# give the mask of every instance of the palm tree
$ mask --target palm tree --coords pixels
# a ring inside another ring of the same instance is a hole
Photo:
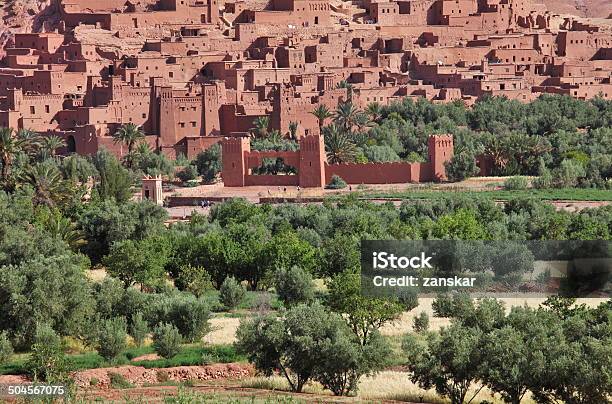
[[[356,116],[355,117],[355,122],[354,122],[357,127],[359,132],[361,132],[366,128],[372,125],[372,122],[366,113],[362,112],[358,112]]]
[[[113,135],[114,143],[123,143],[127,146],[128,150],[127,161],[129,167],[131,167],[132,161],[132,154],[134,147],[140,140],[144,139],[145,136],[141,129],[136,125],[132,123],[128,123],[121,126]]]
[[[258,116],[253,122],[254,128],[250,129],[255,135],[257,137],[263,138],[267,137],[268,133],[268,129],[270,124],[270,120],[268,116]]]
[[[35,157],[41,146],[41,136],[36,132],[32,130],[28,129],[19,129],[16,136],[22,143],[22,150],[31,158]]]
[[[25,171],[21,179],[23,182],[32,186],[34,193],[32,200],[35,206],[42,205],[52,207],[56,206],[65,200],[67,195],[67,188],[65,182],[56,166],[51,164],[39,163]]]
[[[47,136],[42,139],[41,150],[41,155],[44,157],[48,156],[55,157],[57,149],[61,148],[66,146],[66,142],[61,138],[57,136]]]
[[[360,112],[351,102],[345,102],[339,104],[334,114],[334,122],[342,128],[346,134],[350,134],[353,128],[356,124],[357,117]]]
[[[310,113],[313,115],[318,119],[318,124],[320,132],[321,133],[322,133],[322,129],[325,124],[325,120],[328,118],[332,117],[333,115],[326,105],[322,104],[320,104]]]
[[[328,162],[331,164],[337,164],[349,162],[353,162],[355,160],[356,152],[356,146],[346,134],[343,129],[337,125],[333,124],[323,128],[324,140],[327,158]]]
[[[67,218],[63,217],[58,211],[56,214],[49,215],[44,222],[45,228],[52,236],[59,238],[65,242],[72,250],[77,251],[79,247],[87,243],[84,233],[71,221]]]
[[[24,144],[24,141],[16,137],[12,128],[0,128],[0,161],[1,165],[0,178],[1,182],[6,182],[10,173],[10,169],[14,158],[17,153],[21,151]]]
[[[353,90],[353,86],[345,80],[341,80],[336,86],[336,88],[341,89],[346,89],[347,91],[347,102],[352,102]]]
[[[296,140],[297,139],[297,135],[298,123],[293,121],[291,121],[288,126],[289,130],[290,138],[294,140]]]
[[[373,122],[378,122],[381,116],[382,112],[382,106],[377,102],[372,102],[367,105],[365,112],[370,116],[370,117]]]

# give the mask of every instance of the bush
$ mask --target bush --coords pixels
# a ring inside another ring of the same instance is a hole
[[[185,167],[181,171],[177,173],[177,177],[182,181],[185,182],[197,179],[198,174],[198,170],[196,166],[192,165],[189,165]]]
[[[110,372],[109,371],[109,375],[110,383],[111,387],[117,389],[125,389],[134,387],[124,376],[118,373]]]
[[[8,337],[8,333],[4,330],[0,335],[0,364],[7,363],[13,353],[13,348],[11,343]]]
[[[213,182],[216,178],[222,167],[221,148],[219,144],[215,144],[197,155],[195,163],[196,163],[198,173],[202,176],[204,181],[209,182]]]
[[[141,312],[138,312],[133,316],[132,321],[131,330],[131,334],[137,346],[142,346],[147,335],[149,331],[148,325]]]
[[[311,275],[299,267],[294,266],[289,271],[282,268],[276,271],[275,278],[275,286],[279,299],[283,302],[286,307],[290,307],[300,303],[308,303],[314,299],[314,286]]]
[[[178,275],[175,281],[175,286],[180,290],[189,291],[197,297],[200,297],[205,291],[214,289],[212,282],[212,278],[208,272],[201,266],[193,266],[190,264],[180,266]]]
[[[8,331],[16,349],[29,349],[33,341],[38,321],[53,324],[54,330],[61,335],[82,335],[95,308],[85,270],[89,262],[81,256],[67,254],[59,256],[30,258],[18,266],[0,266],[0,330]],[[0,239],[0,249],[3,243]],[[0,257],[4,254],[0,252]]]
[[[452,295],[452,297],[447,294],[438,294],[432,304],[432,308],[436,317],[447,317],[462,318],[466,316],[469,312],[473,311],[474,307],[471,297],[466,293],[461,292]]]
[[[63,350],[61,339],[49,325],[44,324],[36,326],[36,331],[30,359],[27,365],[28,370],[34,381],[44,381],[49,383],[63,382],[67,376],[67,369],[65,356]]]
[[[192,295],[184,294],[177,294],[173,295],[162,295],[153,307],[149,317],[149,323],[153,324],[166,323],[174,325],[179,331],[182,337],[189,341],[195,341],[200,339],[210,331],[209,318],[210,320],[210,310],[208,302],[202,298],[198,299]]]
[[[504,188],[507,190],[522,190],[526,189],[528,185],[528,181],[527,178],[520,176],[515,176],[509,178],[505,180],[504,184]]]
[[[229,309],[233,309],[240,305],[244,299],[246,292],[244,286],[239,283],[233,277],[229,277],[224,280],[221,286],[219,292],[219,297],[221,302],[225,307]]]
[[[342,189],[347,187],[347,183],[340,177],[336,175],[333,175],[330,181],[326,186],[327,189]]]
[[[428,330],[429,328],[429,317],[427,313],[423,311],[417,316],[413,319],[413,328],[415,332],[420,333]]]
[[[402,288],[397,291],[397,295],[399,303],[403,306],[406,311],[410,311],[418,306],[419,302],[418,301],[418,295],[415,289],[411,288]]]
[[[281,319],[273,315],[268,315],[242,321],[237,332],[237,350],[246,354],[257,370],[270,377],[277,369],[284,369],[283,373],[293,391],[301,392],[305,384],[314,378],[337,395],[344,395],[355,391],[359,378],[364,374],[372,372],[381,366],[390,351],[378,333],[374,333],[369,344],[363,347],[339,314],[329,312],[319,304],[299,305],[288,310]]]
[[[105,320],[102,324],[98,332],[97,345],[97,351],[105,359],[110,361],[115,359],[127,346],[126,337],[127,337],[126,324],[125,318],[117,317],[113,319]]]
[[[164,358],[173,358],[180,350],[181,336],[177,328],[171,324],[161,323],[153,330],[153,346],[157,354]]]

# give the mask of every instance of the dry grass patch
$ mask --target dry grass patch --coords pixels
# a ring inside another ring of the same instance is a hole
[[[212,331],[203,337],[203,341],[208,344],[216,345],[223,344],[233,344],[236,340],[236,332],[240,323],[241,318],[227,317],[214,317],[210,319],[210,324],[212,328]]]
[[[363,377],[359,384],[358,398],[365,400],[392,400],[410,402],[420,402],[434,404],[449,404],[450,400],[444,399],[437,394],[434,389],[429,390],[425,390],[410,381],[409,374],[405,372],[389,371],[383,371],[371,377]],[[472,401],[472,403],[479,403],[484,400],[486,400],[494,404],[504,404],[499,395],[494,396],[490,390],[483,388]],[[467,399],[469,400],[479,387],[475,386],[468,392]],[[523,399],[522,404],[536,404],[529,396]]]
[[[403,313],[399,319],[381,328],[381,334],[387,336],[392,336],[403,335],[413,331],[413,319],[423,311],[429,315],[429,329],[435,331],[443,327],[450,325],[450,319],[435,317],[432,306],[435,297],[420,297],[418,306],[409,312]],[[503,301],[507,313],[514,306],[522,306],[526,304],[531,307],[537,307],[545,301],[547,297],[502,297],[497,300]],[[577,304],[585,304],[590,307],[595,307],[608,300],[604,298],[584,298],[577,300]]]
[[[241,387],[246,388],[251,388],[278,391],[285,391],[290,392],[291,390],[289,384],[285,378],[281,376],[275,376],[267,377],[259,376],[246,379],[241,382]],[[303,393],[322,395],[331,395],[331,393],[323,388],[318,382],[309,382],[305,387],[304,385]]]

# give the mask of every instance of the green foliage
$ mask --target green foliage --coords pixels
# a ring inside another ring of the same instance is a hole
[[[245,296],[246,290],[243,285],[238,282],[232,277],[228,277],[222,284],[219,290],[219,298],[221,302],[225,307],[229,309],[233,309],[237,307],[243,300]]]
[[[176,293],[171,295],[165,294],[158,296],[153,304],[149,309],[148,318],[150,324],[167,323],[176,327],[183,338],[188,341],[198,341],[211,330],[209,322],[210,318],[210,307],[208,302],[203,298],[195,298],[193,295]]]
[[[30,359],[27,365],[30,374],[35,381],[43,381],[50,384],[64,382],[67,376],[66,358],[63,352],[61,339],[53,330],[51,327],[45,324],[37,325]]]
[[[335,124],[321,128],[323,132],[326,153],[328,162],[331,164],[349,163],[354,161],[357,153],[355,145],[349,137],[346,131]]]
[[[157,354],[164,358],[171,358],[178,354],[182,340],[181,336],[177,328],[171,324],[161,323],[155,327],[153,333],[153,346]]]
[[[473,310],[473,301],[467,293],[459,293],[451,295],[443,294],[438,294],[431,305],[436,317],[454,317],[456,318],[465,317],[466,313]]]
[[[17,348],[28,348],[32,344],[36,331],[36,324],[46,322],[52,325],[54,330],[61,335],[80,335],[86,326],[87,320],[92,314],[94,309],[89,284],[83,272],[88,263],[80,256],[60,255],[46,258],[36,257],[17,266],[0,266],[0,329],[8,331]]]
[[[378,336],[372,336],[371,345],[363,347],[339,315],[327,312],[320,304],[310,305],[299,305],[290,309],[280,318],[270,315],[242,321],[238,330],[236,346],[239,352],[244,352],[259,371],[268,376],[278,369],[284,375],[293,391],[301,392],[305,384],[312,379],[318,380],[336,395],[344,395],[355,391],[360,376],[374,371],[380,368],[389,352],[388,348]]]
[[[136,202],[130,202],[119,205],[110,201],[103,201],[98,203],[89,204],[80,216],[78,221],[85,235],[87,243],[82,249],[91,259],[95,263],[100,262],[103,256],[109,253],[110,247],[113,243],[128,240],[139,241],[156,234],[164,230],[164,221],[167,217],[167,212],[161,207],[148,201]]]
[[[0,364],[4,364],[9,361],[14,352],[13,347],[9,339],[8,334],[5,330],[0,333]]]
[[[148,149],[146,149],[137,153],[133,156],[134,166],[145,174],[154,176],[155,175],[163,175],[172,179],[174,175],[175,168],[173,162],[167,158],[164,154],[154,152]]]
[[[522,190],[526,189],[528,185],[528,181],[527,178],[519,176],[514,176],[516,177],[511,177],[504,181],[504,188],[507,190]]]
[[[149,332],[148,324],[144,318],[143,314],[141,312],[137,312],[132,318],[132,324],[130,328],[130,334],[133,338],[135,343],[138,347],[142,346]]]
[[[393,148],[387,145],[379,145],[369,146],[367,145],[363,147],[363,152],[369,162],[389,162],[398,161],[401,159],[397,154]]]
[[[347,183],[340,177],[336,175],[332,175],[332,177],[330,181],[326,186],[327,189],[342,189],[347,187]]]
[[[175,275],[175,286],[180,290],[184,290],[193,293],[196,297],[200,297],[206,291],[214,289],[211,276],[202,266],[195,266],[188,264],[180,267],[178,274]]]
[[[213,182],[222,169],[221,148],[220,144],[215,144],[201,152],[196,157],[195,162],[199,176],[200,174],[205,182]]]
[[[114,155],[104,150],[98,152],[93,158],[93,162],[99,174],[99,179],[94,188],[97,192],[97,196],[102,200],[106,200],[111,199],[118,203],[122,203],[128,201],[131,196],[131,191],[132,181],[129,171],[123,168]]]
[[[110,382],[111,387],[115,389],[123,389],[134,388],[133,384],[128,381],[123,375],[115,372],[109,372],[109,376]]]
[[[184,169],[178,172],[177,176],[181,181],[186,182],[188,181],[197,179],[198,175],[198,170],[196,166],[192,165],[187,165]]]
[[[134,283],[138,283],[142,285],[151,286],[159,285],[165,278],[166,274],[164,268],[168,261],[169,251],[169,246],[165,243],[163,238],[154,236],[138,241],[129,240],[117,242],[111,246],[109,254],[103,261],[109,274],[121,280],[126,288],[130,286]]]
[[[127,327],[125,318],[117,317],[116,318],[105,320],[98,331],[97,342],[97,350],[101,356],[107,360],[111,361],[118,357],[121,352],[127,347]]]
[[[350,328],[356,335],[363,346],[366,346],[373,334],[385,324],[397,319],[403,311],[402,305],[396,301],[366,297],[362,295],[361,291],[359,274],[346,271],[334,276],[328,283],[328,293],[327,304],[331,310],[340,314],[345,318]]]
[[[415,332],[420,333],[421,333],[428,330],[429,328],[429,316],[426,312],[422,311],[419,315],[414,317],[413,322],[413,328]]]
[[[275,274],[275,281],[274,285],[279,298],[286,307],[291,307],[301,303],[307,304],[314,299],[314,285],[310,274],[297,266],[294,266],[287,270],[283,268],[278,269]]]
[[[98,176],[99,174],[96,168],[92,162],[86,158],[77,154],[73,154],[62,159],[59,168],[65,178],[75,181],[86,182],[90,177],[94,178]]]
[[[470,385],[478,380],[481,361],[481,356],[479,350],[479,344],[482,332],[477,329],[466,327],[458,324],[454,324],[447,328],[443,328],[439,334],[430,334],[426,336],[425,340],[409,335],[405,338],[402,345],[409,359],[408,368],[412,374],[410,379],[425,389],[435,388],[436,392],[442,396],[449,398],[452,404],[464,404]]]

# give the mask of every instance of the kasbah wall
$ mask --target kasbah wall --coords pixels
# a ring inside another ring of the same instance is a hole
[[[321,104],[332,110],[349,99],[349,92],[337,84],[344,82],[352,85],[351,100],[361,110],[374,101],[383,106],[409,98],[423,97],[435,103],[462,101],[468,106],[486,96],[501,96],[527,103],[544,94],[560,94],[582,99],[597,97],[612,99],[612,24],[553,14],[534,0],[358,0],[333,4],[326,0],[150,0],[130,1],[56,0],[55,25],[45,24],[43,33],[13,33],[0,53],[0,126],[25,129],[66,139],[66,153],[92,154],[104,147],[121,157],[127,150],[111,137],[120,126],[130,123],[140,126],[150,147],[172,158],[182,154],[189,158],[224,138],[241,138],[259,117],[269,118],[269,130],[288,135],[290,123],[298,123],[296,137],[305,139],[298,153],[286,153],[281,157],[298,167],[298,176],[255,176],[248,171],[267,154],[251,152],[240,140],[226,140],[228,168],[223,175],[230,186],[269,184],[321,186],[335,173],[350,183],[431,181],[444,178],[444,163],[453,151],[430,140],[429,163],[354,164],[331,166],[325,163],[318,120],[310,113]],[[481,159],[481,171],[486,171],[487,159]]]
[[[447,180],[444,164],[453,157],[453,135],[433,135],[428,138],[429,161],[422,163],[394,162],[388,163],[364,163],[328,164],[325,157],[325,151],[322,137],[318,135],[308,135],[300,138],[298,151],[250,151],[250,139],[246,137],[229,138],[222,140],[222,151],[223,167],[222,176],[225,187],[239,187],[256,185],[277,186],[323,187],[330,182],[332,176],[337,175],[349,184],[383,184],[440,181]],[[251,175],[252,169],[261,165],[264,158],[282,158],[285,164],[297,168],[298,175]]]

